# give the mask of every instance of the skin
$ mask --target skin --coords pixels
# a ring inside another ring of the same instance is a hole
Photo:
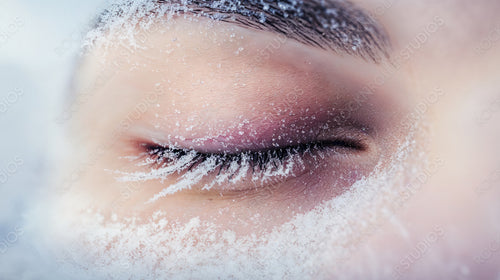
[[[498,115],[494,115],[483,124],[478,124],[478,114],[500,90],[497,81],[500,43],[479,54],[476,49],[496,24],[494,12],[499,4],[493,1],[436,3],[432,1],[397,1],[384,10],[389,1],[354,1],[359,6],[374,13],[375,17],[387,30],[393,45],[390,56],[402,62],[360,107],[352,111],[352,118],[339,120],[334,135],[344,132],[366,144],[367,150],[340,149],[323,160],[306,159],[307,168],[298,176],[254,189],[245,182],[230,184],[230,189],[200,190],[200,186],[162,198],[150,204],[144,203],[166,186],[175,182],[176,177],[130,184],[119,182],[110,170],[130,172],[145,171],[122,157],[141,154],[140,143],[155,141],[166,143],[172,140],[167,135],[182,136],[174,140],[184,147],[207,151],[250,149],[255,141],[267,147],[273,137],[288,132],[268,121],[268,115],[288,124],[298,121],[296,117],[276,116],[273,108],[285,108],[299,117],[311,114],[321,119],[320,109],[327,107],[345,108],[361,89],[386,71],[385,65],[302,45],[291,40],[283,40],[275,34],[248,30],[225,23],[211,23],[206,18],[194,23],[180,19],[172,20],[166,32],[160,25],[145,34],[144,49],[131,52],[122,46],[92,50],[77,72],[76,89],[92,88],[69,123],[71,146],[79,148],[62,171],[63,176],[96,154],[96,149],[104,148],[93,164],[89,165],[59,203],[77,218],[79,210],[91,205],[102,212],[107,221],[114,213],[121,217],[138,216],[144,221],[159,209],[166,210],[168,219],[186,222],[195,217],[215,223],[220,231],[231,229],[239,236],[268,232],[300,213],[305,213],[324,202],[344,193],[354,181],[371,173],[378,161],[385,167],[410,130],[404,121],[417,114],[426,121],[417,131],[417,151],[424,152],[430,164],[425,168],[416,154],[412,165],[426,173],[419,188],[394,214],[399,224],[384,222],[376,232],[363,238],[345,270],[362,265],[372,251],[401,271],[402,277],[419,274],[413,266],[418,261],[399,263],[427,234],[438,231],[441,237],[429,250],[444,252],[448,259],[465,265],[467,269],[455,269],[448,273],[457,277],[483,277],[495,275],[494,258],[480,264],[475,259],[500,232],[500,225],[485,220],[498,218],[498,209],[493,198],[500,191],[494,187],[481,194],[477,190],[498,166],[495,144],[499,141]],[[279,48],[257,61],[260,52],[275,41],[282,42]],[[425,38],[424,42],[407,56],[408,47],[417,38]],[[102,87],[91,87],[99,76],[109,77]],[[296,122],[298,129],[313,127],[318,123]],[[353,129],[353,123],[361,123],[369,132]],[[432,261],[424,257],[417,265],[432,266]],[[143,103],[145,110],[131,118],[138,105]],[[206,135],[216,137],[207,142],[195,141]],[[437,28],[420,35],[433,22]],[[292,99],[287,99],[287,92],[298,92]],[[250,120],[243,128],[237,126],[243,120]],[[154,96],[154,102],[145,101],[145,96]],[[122,197],[119,207],[114,204],[117,197]],[[196,36],[192,34],[207,34],[211,36]],[[332,171],[343,176],[332,176]]]

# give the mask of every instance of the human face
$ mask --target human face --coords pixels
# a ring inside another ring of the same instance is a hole
[[[370,43],[366,36],[349,37],[362,40],[347,51],[341,45],[330,49],[270,30],[258,30],[232,22],[192,16],[155,19],[146,27],[114,29],[100,37],[78,71],[76,98],[80,101],[69,124],[71,157],[62,173],[72,174],[77,170],[78,177],[55,203],[56,209],[64,209],[68,218],[58,221],[58,230],[76,222],[86,241],[98,244],[91,255],[97,263],[101,258],[132,264],[137,274],[152,268],[130,256],[137,254],[156,264],[155,273],[184,273],[224,275],[222,271],[209,269],[233,261],[237,267],[246,266],[241,275],[267,275],[287,271],[295,276],[315,274],[328,277],[366,262],[360,244],[369,243],[371,248],[391,248],[388,257],[382,249],[376,251],[382,261],[393,262],[393,275],[408,273],[397,262],[410,250],[390,236],[408,236],[408,225],[394,226],[395,221],[407,216],[416,224],[415,235],[431,232],[440,240],[447,232],[447,222],[427,214],[424,210],[460,209],[468,193],[464,182],[452,184],[451,170],[463,169],[464,157],[450,150],[449,138],[457,130],[447,122],[460,111],[459,100],[470,98],[466,89],[478,89],[477,81],[467,70],[457,71],[457,65],[475,66],[483,71],[481,86],[490,86],[488,68],[492,60],[464,52],[475,45],[483,27],[474,22],[460,23],[458,15],[468,4],[443,4],[403,1],[397,3],[357,1],[356,5],[381,23],[373,25],[380,37],[376,50],[362,52]],[[453,211],[446,217],[456,217],[466,233],[471,221]],[[133,32],[139,47],[132,47],[123,35],[127,32]],[[468,136],[454,144],[470,152]],[[484,0],[480,6],[486,10],[496,5]],[[368,24],[361,14],[357,14],[358,24]],[[284,256],[281,261],[272,261],[277,253]],[[413,201],[416,191],[420,196],[429,198]],[[423,13],[424,7],[435,13]]]

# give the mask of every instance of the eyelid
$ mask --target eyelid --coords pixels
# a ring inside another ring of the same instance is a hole
[[[311,124],[292,128],[285,126],[273,130],[268,127],[265,132],[265,126],[259,127],[256,126],[245,131],[241,134],[238,133],[239,129],[227,129],[219,131],[215,130],[208,132],[212,135],[189,138],[167,134],[160,131],[145,129],[140,129],[131,135],[134,145],[143,149],[149,146],[155,148],[167,147],[193,150],[199,153],[212,154],[232,154],[247,151],[260,151],[268,149],[293,146],[310,143],[320,143],[327,144],[331,146],[350,146],[360,151],[372,148],[372,136],[370,135],[372,131],[369,127],[358,125],[339,125],[339,127],[335,127],[331,124],[329,125]],[[253,135],[249,131],[255,131],[260,134]]]
[[[321,140],[321,139],[309,142],[302,142],[298,141],[296,144],[286,145],[274,145],[257,149],[246,149],[238,148],[235,150],[222,150],[215,152],[207,152],[205,149],[199,150],[192,146],[186,147],[171,146],[155,142],[153,143],[140,142],[139,144],[146,152],[150,152],[153,150],[161,150],[172,149],[189,151],[190,150],[203,155],[217,155],[234,156],[242,153],[261,152],[290,148],[294,148],[309,145],[316,145],[326,147],[340,147],[360,151],[364,151],[368,149],[368,145],[366,144],[365,137],[352,137],[352,133],[349,138],[344,135],[336,137],[332,139]]]

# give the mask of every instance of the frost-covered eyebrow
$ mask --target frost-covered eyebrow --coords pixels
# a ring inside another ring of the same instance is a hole
[[[307,45],[327,50],[356,56],[376,62],[388,57],[390,47],[389,38],[383,28],[361,9],[347,0],[203,0],[118,0],[101,14],[96,27],[104,30],[109,22],[121,21],[117,18],[131,18],[133,15],[146,18],[153,14],[158,16],[176,14],[190,14],[231,23],[247,28],[272,32]]]
[[[179,2],[189,7],[188,13],[196,14],[254,29],[274,32],[307,45],[357,56],[377,62],[388,56],[390,46],[388,37],[384,30],[365,12],[348,1],[342,0],[284,0],[280,1],[264,0],[174,0],[155,0],[161,4],[174,5]]]
[[[279,1],[259,0],[225,1],[189,0],[194,8],[193,12],[206,15],[247,27],[262,30],[276,32],[307,45],[363,57],[371,59],[376,62],[382,58],[387,57],[389,48],[388,37],[382,28],[363,11],[349,2],[342,0],[319,1],[313,0],[302,1],[298,0]],[[172,3],[168,0],[160,0],[157,2]]]

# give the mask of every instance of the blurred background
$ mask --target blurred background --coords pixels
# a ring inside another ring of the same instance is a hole
[[[18,249],[30,243],[23,227],[23,217],[30,202],[46,188],[46,175],[51,166],[52,158],[47,157],[55,142],[48,139],[57,134],[59,124],[56,119],[62,114],[61,105],[63,95],[68,91],[69,83],[80,48],[81,40],[92,21],[107,2],[103,0],[73,1],[30,1],[0,0],[0,121],[2,145],[0,147],[0,263],[7,265],[15,263],[10,256]]]

